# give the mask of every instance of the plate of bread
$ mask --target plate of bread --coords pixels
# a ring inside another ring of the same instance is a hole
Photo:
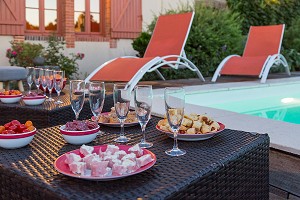
[[[212,119],[212,118],[205,114],[201,115],[192,113],[193,114],[184,115],[184,117],[182,121],[182,123],[179,129],[177,138],[178,140],[189,141],[194,141],[205,140],[210,138],[217,134],[225,129],[225,125]],[[171,128],[168,122],[167,118],[165,118],[160,120],[156,126],[157,129],[162,132],[166,133],[169,137],[174,138],[173,133]]]
[[[112,107],[110,112],[101,113],[100,117],[99,118],[98,123],[104,125],[112,127],[120,127],[120,123],[116,113],[114,107]],[[137,117],[136,119],[136,115],[135,111],[129,111],[127,117],[125,121],[124,126],[125,127],[133,126],[139,124]]]

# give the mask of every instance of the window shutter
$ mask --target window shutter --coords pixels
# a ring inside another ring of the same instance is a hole
[[[24,20],[25,12],[25,6],[24,1],[16,0],[0,0],[0,35],[24,35],[24,24],[25,18]]]
[[[111,0],[111,38],[134,38],[138,37],[142,30],[142,15],[141,0]]]

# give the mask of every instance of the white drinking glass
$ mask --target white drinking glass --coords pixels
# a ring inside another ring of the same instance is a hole
[[[124,143],[129,141],[129,138],[126,137],[124,131],[124,123],[129,111],[130,102],[130,98],[131,92],[127,86],[126,84],[114,84],[113,89],[113,93],[114,105],[117,116],[120,122],[121,129],[120,136],[113,141],[117,142]]]
[[[44,94],[47,98],[46,94],[47,84],[46,73],[46,69],[41,69],[40,72],[40,83],[42,86],[44,93]]]
[[[60,100],[60,95],[63,85],[64,80],[63,75],[63,71],[55,71],[53,72],[54,80],[53,78],[54,83],[54,87],[57,93],[58,98],[56,99],[58,100],[53,103],[58,104],[64,103]]]
[[[37,88],[37,93],[39,93],[39,88],[41,83],[40,82],[40,70],[42,69],[38,68],[34,68],[34,70],[33,81]]]
[[[47,86],[49,93],[49,99],[48,97],[47,101],[54,101],[54,99],[52,97],[52,91],[54,86],[53,75],[53,70],[46,70],[46,78]]]
[[[142,138],[140,144],[139,142],[139,146],[142,148],[149,148],[153,146],[153,143],[149,142],[146,141],[146,137],[145,132],[146,126],[149,120],[151,115],[152,105],[153,94],[152,87],[151,85],[140,85],[135,87],[134,92],[134,100],[136,116],[138,120],[142,130]]]
[[[71,80],[70,83],[70,100],[72,109],[74,112],[76,120],[78,120],[79,115],[83,107],[85,94],[84,95],[85,86],[85,82],[82,80]]]
[[[88,83],[89,99],[90,108],[95,118],[95,121],[98,122],[100,114],[101,114],[103,107],[105,96],[105,86],[104,82],[97,81],[93,81]]]
[[[33,77],[34,71],[34,67],[26,67],[27,73],[27,83],[29,87],[29,92],[27,93],[31,93],[31,87],[33,83]]]
[[[174,135],[174,144],[172,149],[168,150],[165,151],[166,154],[172,156],[180,156],[186,154],[186,151],[178,148],[177,137],[178,131],[181,125],[184,116],[185,96],[185,90],[181,87],[167,87],[164,92],[165,104],[166,113],[168,121]]]

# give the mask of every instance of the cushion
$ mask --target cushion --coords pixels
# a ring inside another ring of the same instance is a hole
[[[0,81],[20,80],[26,79],[27,73],[25,68],[24,67],[10,66],[0,66]]]

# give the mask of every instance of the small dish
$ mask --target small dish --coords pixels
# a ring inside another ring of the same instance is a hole
[[[25,133],[11,134],[0,134],[0,147],[7,149],[14,149],[23,147],[27,145],[31,142],[34,137],[34,136],[36,133],[36,128],[33,130]]]
[[[44,102],[46,98],[46,96],[44,95],[39,95],[35,96],[23,96],[22,99],[26,106],[27,105],[39,105],[43,103],[44,103]]]
[[[0,99],[2,103],[15,103],[19,102],[22,97],[22,94],[18,94],[20,95],[0,95]]]
[[[60,127],[60,131],[62,135],[66,142],[71,143],[69,144],[79,145],[88,143],[94,140],[98,134],[99,132],[100,127],[99,124],[96,128],[88,130],[82,131],[69,131],[65,130],[65,125],[64,125]]]
[[[110,127],[120,127],[120,123],[111,123],[97,122],[101,125],[104,125]],[[129,127],[134,126],[139,124],[139,122],[137,121],[129,123],[124,122],[126,123],[124,123],[124,127]],[[106,113],[101,113],[101,115],[107,115],[110,113],[108,112],[104,112]]]
[[[219,122],[218,123],[220,126],[219,130],[215,132],[213,132],[202,134],[182,134],[178,133],[177,138],[178,140],[187,141],[196,141],[205,140],[210,138],[214,136],[218,133],[224,130],[225,129],[225,125]],[[169,137],[173,138],[174,136],[172,132],[167,131],[160,129],[161,128],[157,125],[156,124],[156,129],[167,134]]]

